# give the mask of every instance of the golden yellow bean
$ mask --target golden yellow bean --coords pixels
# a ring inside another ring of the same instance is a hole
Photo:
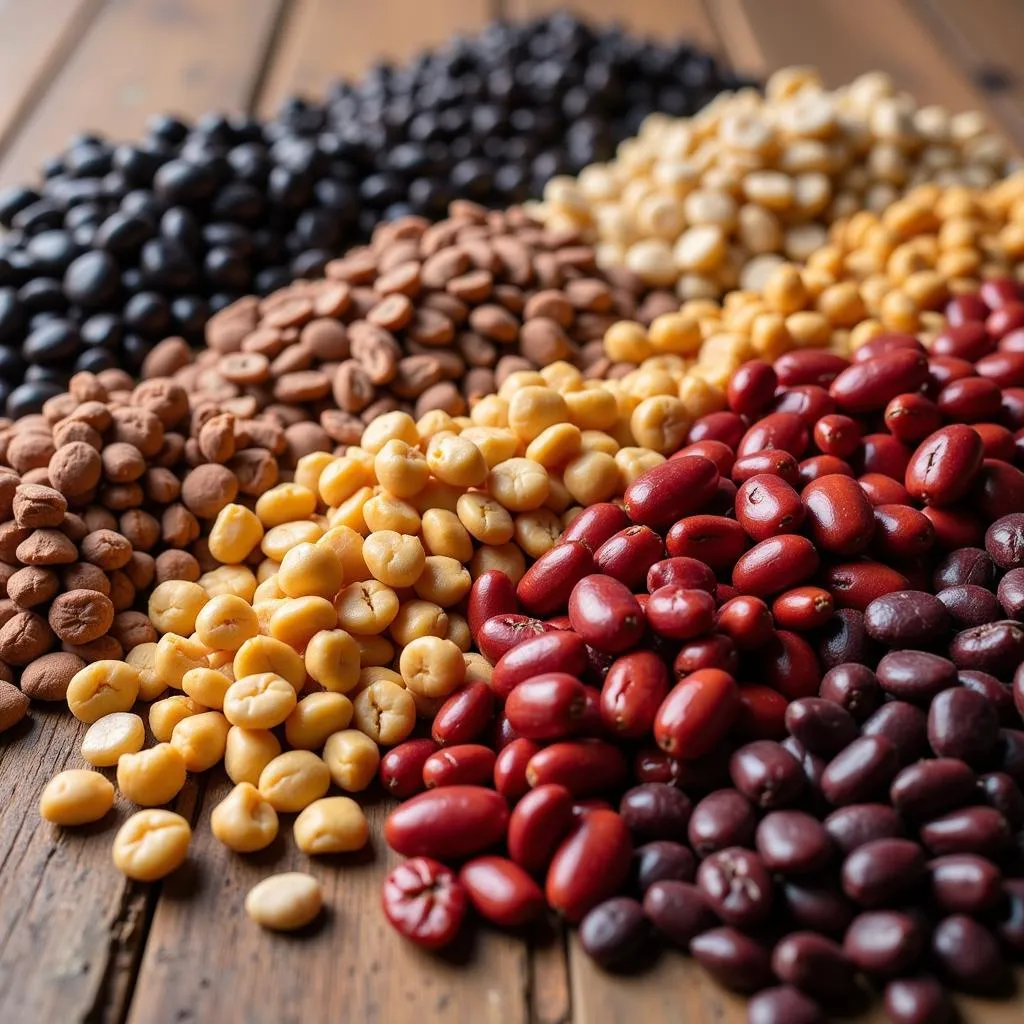
[[[295,483],[281,483],[265,492],[256,500],[255,513],[264,527],[270,528],[283,524],[307,519],[316,510],[317,494],[308,488]]]
[[[331,777],[328,767],[320,757],[308,750],[292,750],[279,755],[266,765],[260,775],[258,787],[260,793],[278,812],[297,812],[325,794],[330,787]]]
[[[347,631],[339,629],[319,631],[311,639],[305,650],[305,669],[309,676],[327,690],[340,694],[346,693],[356,686],[360,665],[360,653],[358,643]]]
[[[307,596],[288,600],[274,611],[269,622],[269,632],[272,637],[285,643],[298,650],[302,650],[316,632],[334,627],[337,622],[337,613],[333,604],[323,597]]]
[[[309,855],[316,855],[353,852],[362,849],[368,841],[369,829],[364,813],[358,804],[349,797],[329,797],[315,801],[304,809],[296,818],[293,829],[296,844],[301,851]]]
[[[170,744],[179,751],[184,759],[186,770],[194,772],[202,772],[207,771],[222,760],[225,753],[227,736],[230,726],[224,715],[218,711],[210,711],[185,718],[173,728]]]
[[[128,877],[136,881],[151,882],[161,879],[177,869],[186,859],[191,838],[191,827],[182,816],[169,811],[152,809],[136,812],[119,829],[113,842],[112,855],[115,866]]]
[[[330,735],[323,749],[323,758],[336,785],[346,792],[359,792],[366,789],[376,777],[381,755],[377,745],[367,734],[355,729],[347,729]]]
[[[463,684],[465,676],[465,664],[462,653],[452,641],[429,636],[416,639],[404,648],[400,657],[400,672],[407,688],[412,692],[431,698],[448,696]]]
[[[72,677],[68,687],[66,700],[73,715],[81,721],[91,724],[109,714],[130,711],[139,693],[140,677],[136,668],[123,662],[108,660],[100,660],[87,665]]]
[[[301,543],[290,549],[283,557],[277,576],[278,585],[285,596],[296,598],[314,596],[330,601],[343,586],[343,573],[341,563],[333,551],[316,543]]]
[[[245,676],[230,685],[224,699],[223,712],[229,723],[249,729],[269,729],[283,723],[297,704],[296,689],[281,676],[269,672]]]
[[[226,774],[236,785],[246,782],[255,787],[263,770],[281,751],[280,743],[271,731],[260,729],[248,729],[232,725],[227,736],[224,760]]]
[[[421,532],[424,549],[428,555],[442,555],[453,558],[461,562],[467,562],[472,556],[474,548],[471,536],[456,514],[443,509],[430,509],[423,514],[421,522]]]
[[[109,812],[113,805],[115,793],[113,784],[100,773],[81,769],[69,769],[59,773],[48,782],[40,796],[39,809],[41,817],[48,821],[61,826],[73,826],[99,821]]]
[[[250,853],[266,848],[276,838],[279,828],[278,816],[271,804],[261,795],[255,786],[247,782],[242,782],[234,787],[231,791],[211,812],[211,830],[216,838],[227,847],[239,853]]]
[[[148,717],[150,730],[157,741],[161,743],[169,742],[175,726],[185,718],[201,713],[205,710],[204,706],[188,696],[175,695],[155,702],[150,706]]]
[[[208,542],[210,554],[220,562],[227,564],[236,564],[245,561],[261,542],[264,534],[264,527],[258,516],[243,505],[231,503],[225,506],[218,514],[210,531]]]
[[[306,680],[306,670],[302,657],[291,646],[280,640],[265,636],[257,636],[245,641],[235,654],[232,664],[235,680],[240,679],[246,676],[267,673],[273,673],[286,679],[296,691],[301,690]]]
[[[168,580],[157,585],[150,596],[148,604],[148,615],[154,626],[161,633],[173,632],[183,636],[191,634],[195,628],[196,616],[209,599],[207,592],[198,584],[181,580]]]
[[[418,537],[401,534],[391,530],[372,532],[365,540],[363,546],[363,558],[374,577],[386,586],[397,588],[413,586],[423,570],[426,556],[421,542]]]
[[[328,737],[333,733],[346,729],[353,718],[353,702],[344,694],[332,692],[314,692],[301,699],[285,722],[285,735],[288,742],[294,749],[313,750],[322,748]]]
[[[398,613],[399,601],[395,591],[377,580],[373,579],[352,584],[343,589],[336,600],[336,624],[352,634],[359,636],[368,636],[380,633],[387,629]]]
[[[248,916],[262,927],[276,931],[293,931],[310,924],[320,914],[323,903],[322,887],[311,875],[297,872],[286,872],[267,877],[251,889],[245,898],[245,909]]]
[[[237,651],[245,641],[259,634],[259,624],[256,614],[249,603],[236,595],[224,594],[211,598],[196,618],[196,632],[201,642],[214,650],[227,651]]]
[[[356,727],[376,742],[391,747],[407,738],[415,727],[416,709],[411,695],[404,687],[386,680],[378,680],[357,694],[353,702],[353,721]]]
[[[413,587],[418,598],[435,603],[446,608],[456,604],[468,595],[472,582],[469,571],[460,563],[454,559],[443,556],[433,555],[426,558],[422,572]]]
[[[117,764],[117,782],[120,793],[133,802],[142,806],[151,807],[168,803],[175,798],[184,786],[186,778],[186,763],[181,751],[169,743],[164,742],[132,754],[123,754]]]

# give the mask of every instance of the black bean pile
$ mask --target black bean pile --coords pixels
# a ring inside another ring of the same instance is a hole
[[[144,140],[118,144],[92,134],[80,134],[43,166],[41,185],[11,187],[0,198],[0,331],[0,403],[12,417],[39,410],[46,399],[62,392],[71,373],[121,367],[137,373],[146,354],[161,338],[179,335],[198,345],[207,317],[246,293],[267,294],[296,278],[319,275],[327,261],[367,237],[379,221],[413,213],[439,219],[456,196],[501,208],[540,193],[546,180],[607,158],[651,110],[690,115],[720,91],[740,84],[708,55],[686,44],[656,45],[613,29],[595,30],[563,14],[519,25],[492,23],[476,36],[458,38],[399,67],[378,63],[360,82],[334,85],[323,104],[292,98],[267,124],[242,116],[205,115],[191,125],[168,114],[153,119]]]

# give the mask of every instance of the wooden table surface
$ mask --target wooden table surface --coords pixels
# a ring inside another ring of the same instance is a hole
[[[637,1019],[649,1024],[741,1024],[744,1003],[716,987],[687,959],[668,953],[639,977],[611,978],[594,968],[571,937],[558,930],[515,937],[480,929],[446,957],[426,956],[391,933],[378,909],[379,881],[391,859],[376,837],[371,855],[309,861],[282,838],[263,854],[244,858],[230,853],[209,834],[209,810],[229,789],[223,777],[191,780],[176,805],[197,827],[189,863],[161,886],[128,885],[109,862],[114,820],[90,830],[61,833],[38,818],[39,790],[58,769],[80,765],[80,728],[64,711],[34,712],[30,720],[0,740],[0,1023],[67,1024],[74,1022],[301,1024],[345,1022],[404,1024],[622,1024]],[[268,115],[291,92],[320,93],[337,76],[357,76],[375,56],[401,59],[458,31],[472,31],[494,16],[521,17],[566,5],[537,0],[0,0],[0,186],[24,181],[76,131],[99,130],[115,138],[137,137],[149,113],[168,110],[193,117],[211,109],[248,109]],[[755,76],[792,63],[816,64],[832,85],[874,68],[886,69],[923,101],[982,110],[1024,149],[1024,76],[1020,64],[1024,2],[1014,0],[587,0],[567,5],[600,20],[618,19],[635,29],[668,37],[688,35]],[[249,886],[273,869],[308,869],[324,881],[329,913],[311,934],[283,937],[265,934],[245,917],[241,904]],[[1011,1002],[961,1001],[966,1020],[1002,1024],[1024,1020],[1024,996]],[[385,808],[369,809],[378,826]]]

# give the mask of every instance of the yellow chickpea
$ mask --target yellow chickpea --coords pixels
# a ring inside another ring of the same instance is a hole
[[[209,668],[196,668],[186,671],[182,679],[182,688],[185,693],[199,704],[211,709],[220,710],[223,706],[224,697],[233,679],[220,670]]]
[[[330,735],[323,749],[323,759],[329,770],[331,778],[340,789],[350,793],[363,791],[375,780],[380,762],[380,754],[378,746],[370,737],[356,729],[347,729]]]
[[[357,636],[369,636],[384,632],[395,618],[399,609],[399,599],[394,590],[373,578],[367,581],[351,584],[343,589],[336,600],[337,617],[336,622],[342,629]]]
[[[155,628],[162,633],[172,632],[181,635],[188,635],[194,631],[196,618],[199,612],[209,599],[205,590],[196,583],[178,580],[170,580],[159,583],[150,596],[148,607],[148,614]]]
[[[325,795],[330,786],[331,776],[327,765],[320,757],[308,750],[292,750],[279,755],[266,765],[260,775],[258,787],[260,793],[277,812],[297,812]]]
[[[148,702],[155,700],[163,694],[167,688],[167,684],[157,674],[155,668],[156,642],[146,642],[131,649],[125,656],[124,661],[138,673],[139,679],[139,690],[137,699]]]
[[[199,641],[190,637],[184,637],[169,632],[158,641],[154,664],[156,672],[167,685],[180,690],[185,673],[191,669],[209,667],[207,659],[209,649]]]
[[[398,614],[389,629],[390,635],[399,646],[404,646],[416,637],[430,635],[441,637],[445,636],[448,628],[448,615],[440,606],[432,602],[421,600],[412,600],[402,605]]]
[[[471,419],[475,425],[483,427],[508,427],[508,402],[498,395],[488,395],[475,404],[471,411]]]
[[[319,523],[311,521],[294,521],[269,528],[261,543],[261,548],[264,554],[278,564],[272,570],[276,573],[286,553],[298,544],[305,543],[314,543],[322,537],[324,530]]]
[[[514,534],[514,523],[508,510],[495,498],[476,492],[463,494],[458,500],[457,513],[460,522],[472,537],[484,544],[502,544],[510,540]]]
[[[471,649],[473,640],[467,619],[463,615],[454,612],[449,615],[449,623],[446,638],[455,644],[464,653]]]
[[[243,782],[236,785],[231,791],[212,811],[210,821],[212,834],[223,844],[238,853],[249,853],[264,849],[272,843],[278,834],[279,822],[277,814],[270,802],[261,795],[254,784]]]
[[[441,433],[432,437],[427,445],[426,460],[430,470],[438,480],[450,485],[462,488],[482,485],[487,478],[488,466],[479,448],[470,440],[452,433]]]
[[[227,594],[233,594],[252,604],[258,584],[255,575],[247,566],[235,565],[223,565],[201,575],[198,581],[210,598]]]
[[[318,491],[320,499],[329,507],[338,507],[362,488],[374,483],[373,466],[372,462],[369,468],[355,458],[349,457],[342,457],[335,460],[321,472],[318,482]]]
[[[296,819],[292,830],[298,848],[308,855],[315,855],[352,852],[362,849],[367,843],[369,836],[369,828],[363,811],[355,801],[347,797],[328,797],[314,802],[305,808]]]
[[[566,466],[563,473],[563,482],[573,499],[583,506],[606,501],[620,493],[622,488],[620,471],[613,455],[599,451],[588,451],[579,455]]]
[[[515,521],[515,540],[530,557],[537,558],[551,548],[561,533],[561,524],[557,515],[549,509],[540,509],[536,511],[518,514]]]
[[[139,693],[140,680],[138,671],[127,663],[110,660],[101,660],[87,665],[72,677],[66,695],[68,706],[74,716],[81,721],[91,724],[112,713],[130,711]]]
[[[609,358],[616,362],[630,362],[638,364],[653,353],[653,348],[649,340],[647,331],[642,324],[631,321],[620,321],[610,327],[605,334],[604,345]]]
[[[537,463],[525,458],[513,458],[497,465],[490,472],[487,483],[490,494],[507,510],[515,512],[531,511],[542,506],[548,495],[549,485],[548,475],[545,469]]]
[[[115,793],[113,784],[100,773],[81,769],[68,769],[53,777],[46,785],[40,797],[39,806],[40,816],[51,823],[63,826],[75,826],[99,821],[109,812],[114,803]]]
[[[182,754],[187,771],[198,772],[207,771],[223,759],[226,747],[227,734],[230,727],[224,715],[217,711],[210,711],[185,718],[173,728],[170,744]]]
[[[413,503],[421,515],[431,508],[437,508],[455,512],[458,501],[464,490],[435,479],[431,479],[423,490],[414,498]]]
[[[359,650],[360,664],[362,668],[389,665],[395,660],[395,646],[385,637],[378,635],[355,637]]]
[[[134,813],[118,830],[113,843],[112,856],[115,866],[128,877],[141,882],[157,881],[177,869],[186,859],[191,836],[190,824],[180,815],[164,810],[149,809]]]
[[[152,704],[149,710],[148,719],[150,730],[157,741],[161,743],[169,742],[175,726],[182,720],[192,715],[203,713],[207,709],[194,699],[183,695],[174,696],[159,700]]]
[[[640,476],[655,466],[665,461],[665,457],[659,453],[636,447],[623,447],[613,456],[620,472],[621,484],[624,490]]]
[[[419,438],[414,420],[406,412],[394,411],[377,416],[364,430],[360,443],[361,448],[375,456],[390,439],[397,439],[404,441],[411,446],[418,444]]]
[[[466,562],[472,557],[473,549],[472,539],[456,514],[443,509],[429,509],[423,515],[421,525],[421,538],[427,555],[443,555],[454,558],[461,562]]]
[[[532,441],[547,428],[559,423],[564,423],[568,418],[568,409],[565,398],[557,391],[546,386],[528,386],[519,389],[510,397],[508,414],[509,426],[517,437],[526,442]]]
[[[223,713],[231,724],[250,729],[270,729],[284,722],[297,703],[296,691],[289,681],[273,673],[261,673],[240,678],[230,686],[224,698]]]
[[[400,498],[412,497],[424,488],[430,475],[430,469],[424,455],[412,444],[398,438],[392,438],[386,442],[374,458],[374,470],[377,481],[393,495]]]
[[[477,549],[469,565],[470,575],[474,580],[485,572],[494,569],[504,572],[515,585],[526,572],[525,559],[522,551],[514,542],[498,545],[484,545]]]
[[[698,354],[703,339],[697,319],[689,314],[680,312],[662,314],[652,320],[647,333],[647,339],[654,353],[666,353],[690,356]]]
[[[247,783],[255,787],[258,783],[261,772],[281,751],[281,746],[274,733],[263,729],[249,729],[232,725],[227,735],[224,759],[225,771],[231,781],[237,784]]]
[[[475,426],[462,431],[461,436],[475,445],[483,457],[489,470],[499,463],[520,454],[521,442],[508,428]]]
[[[318,547],[322,547],[332,552],[341,563],[343,580],[350,583],[368,579],[370,575],[362,556],[363,536],[353,528],[343,525],[331,527],[316,543]]]
[[[264,528],[258,516],[243,505],[233,503],[225,506],[218,514],[210,531],[208,542],[211,555],[219,561],[226,564],[235,564],[243,562],[259,544],[264,534]]]
[[[317,494],[308,488],[295,483],[282,483],[271,488],[258,498],[255,507],[255,513],[264,527],[268,528],[288,523],[307,519],[316,510]]]
[[[400,671],[407,688],[412,692],[431,698],[448,696],[463,684],[465,676],[465,664],[462,653],[456,644],[448,640],[429,636],[415,639],[403,649],[400,659]]]
[[[313,596],[331,601],[343,585],[343,572],[341,563],[334,552],[318,543],[301,543],[289,550],[283,557],[277,576],[277,583],[284,595],[294,598]]]
[[[671,396],[656,396],[643,400],[634,410],[630,419],[630,429],[637,445],[668,455],[682,447],[693,421],[682,400]]]
[[[491,682],[493,673],[493,667],[483,656],[477,653],[464,653],[465,673],[465,686],[478,682],[482,682],[489,686]]]
[[[569,393],[565,397],[570,422],[581,430],[611,430],[618,420],[620,413],[618,403],[614,394],[604,386],[588,387],[581,391]]]
[[[213,650],[235,651],[247,640],[258,635],[259,631],[258,619],[251,605],[238,596],[225,594],[212,598],[199,613],[196,622],[196,632],[201,642]]]
[[[363,543],[363,558],[374,577],[383,584],[395,588],[413,586],[423,570],[426,556],[421,542],[418,537],[401,534],[391,530],[383,530],[369,535]]]
[[[429,556],[425,560],[422,572],[414,585],[415,594],[422,599],[433,602],[445,608],[456,604],[468,595],[472,582],[470,574],[463,565],[454,559],[443,556]]]
[[[288,600],[274,611],[269,622],[269,632],[272,637],[290,645],[297,650],[303,649],[313,635],[321,630],[332,628],[337,622],[337,613],[332,603],[323,597],[308,596]]]
[[[333,733],[347,728],[352,720],[353,710],[352,701],[342,694],[330,692],[314,692],[303,698],[285,721],[285,735],[288,742],[294,749],[312,750],[322,748],[328,737]]]
[[[371,533],[383,530],[392,530],[402,534],[415,535],[419,533],[421,528],[421,516],[413,505],[385,491],[372,496],[363,506],[364,521]]]
[[[267,673],[273,673],[286,679],[297,692],[305,683],[306,675],[302,657],[289,645],[272,637],[258,636],[245,641],[235,654],[232,664],[234,679],[240,679],[246,676]]]
[[[142,806],[151,807],[168,803],[178,795],[186,782],[186,761],[181,751],[169,743],[163,742],[151,748],[121,756],[117,766],[117,784],[120,791],[127,799]]]
[[[416,709],[412,697],[405,687],[387,680],[378,680],[357,694],[353,702],[353,724],[377,743],[389,746],[399,743],[410,735],[415,725]]]
[[[582,434],[579,427],[571,423],[559,423],[547,428],[531,441],[526,450],[526,457],[548,469],[560,467],[580,452],[582,445]]]

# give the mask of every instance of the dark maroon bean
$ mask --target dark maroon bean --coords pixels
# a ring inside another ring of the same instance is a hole
[[[823,698],[806,697],[791,702],[786,711],[785,724],[791,735],[809,751],[824,757],[832,757],[856,739],[859,733],[856,721],[841,705]]]
[[[1001,606],[1002,611],[1008,618],[1024,622],[1024,568],[1015,568],[1006,573],[998,585],[997,594],[997,613],[984,621],[993,621],[999,618],[998,610]],[[965,625],[972,625],[981,623],[965,623]]]
[[[1003,886],[1003,911],[996,924],[996,931],[1003,943],[1016,959],[1020,959],[1024,954],[1024,879],[1007,879]]]
[[[990,590],[971,584],[961,584],[942,589],[935,596],[945,606],[956,628],[961,629],[984,624],[999,619],[1006,606],[1001,611],[1000,604],[1002,596],[997,600]],[[1021,601],[1020,610],[1024,614],[1024,574],[1022,574]],[[1011,617],[1018,617],[1007,611]]]
[[[690,953],[705,971],[726,988],[742,993],[753,993],[769,985],[773,979],[770,953],[764,945],[732,927],[720,927],[698,934],[689,944]]]
[[[1006,978],[1006,966],[996,940],[989,930],[968,916],[955,913],[939,922],[933,931],[931,945],[932,953],[945,975],[956,985],[974,991],[988,992],[999,988]]]
[[[950,656],[958,668],[978,670],[989,673],[1001,679],[1009,679],[1017,667],[1024,659],[1024,624],[1013,620],[1001,620],[962,631],[955,636],[950,645]]]
[[[928,750],[927,731],[927,714],[920,708],[902,701],[890,701],[877,710],[862,726],[862,733],[866,736],[877,736],[887,738],[895,747],[900,765],[905,765],[927,755]]]
[[[812,930],[828,935],[841,938],[856,912],[856,908],[844,895],[832,879],[824,876],[812,876],[805,878],[786,878],[779,890],[782,901],[793,924],[800,928]]]
[[[689,842],[698,857],[705,857],[715,852],[729,847],[749,845],[753,842],[757,821],[756,809],[743,794],[733,789],[719,789],[703,798],[694,808],[687,831]]]
[[[948,553],[936,566],[932,578],[933,586],[936,591],[952,586],[971,584],[991,590],[996,584],[996,566],[989,554],[980,548],[970,547],[962,547]]]
[[[995,767],[1009,775],[1020,785],[1024,787],[1024,731],[1016,729],[1003,728],[1000,732],[1000,744],[998,750],[998,763]]]
[[[1011,687],[987,673],[970,670],[965,670],[958,673],[958,678],[962,687],[982,695],[989,701],[997,715],[1001,725],[1011,727],[1019,722],[1018,713],[1014,705],[1014,695]]]
[[[835,810],[825,819],[824,826],[835,847],[845,856],[861,846],[879,839],[905,837],[904,828],[899,816],[891,806],[879,803],[850,804]]]
[[[833,806],[841,806],[868,801],[885,790],[898,771],[899,765],[896,747],[890,740],[882,736],[863,736],[851,744],[836,756],[827,766],[821,780],[822,793]]]
[[[820,697],[845,709],[856,722],[863,722],[872,714],[881,702],[882,693],[874,673],[863,664],[844,661],[829,669],[823,677],[819,690]]]
[[[738,649],[744,651],[756,649],[765,645],[774,635],[772,615],[766,603],[759,598],[747,595],[740,595],[731,599],[719,607],[716,617],[716,629],[730,638]]]
[[[619,813],[635,839],[641,842],[660,839],[684,840],[693,808],[691,801],[683,792],[674,786],[661,783],[646,783],[628,790],[622,797],[619,807]]]
[[[989,856],[997,856],[1006,850],[1010,843],[1011,834],[1007,819],[998,811],[988,806],[978,806],[958,809],[930,821],[920,829],[920,840],[934,857],[950,854],[973,853]]]
[[[646,588],[649,594],[661,587],[669,584],[688,589],[696,589],[703,590],[714,596],[717,584],[714,572],[707,564],[695,558],[685,557],[673,557],[655,562],[646,573]]]
[[[820,792],[821,778],[828,763],[826,759],[809,751],[797,740],[790,735],[782,740],[781,744],[798,762],[811,789],[809,796],[810,801],[816,809],[823,808],[827,806]]]
[[[748,1004],[747,1017],[748,1024],[824,1024],[825,1018],[819,1005],[808,996],[791,986],[783,985],[763,990],[755,995]]]
[[[857,848],[846,857],[842,867],[842,887],[845,894],[862,906],[872,908],[907,902],[917,884],[926,873],[926,860],[924,851],[920,845],[909,840],[897,838],[873,840]]]
[[[972,854],[955,854],[936,858],[928,864],[932,899],[944,912],[976,914],[994,907],[1001,900],[1003,879],[999,869],[990,859]]]
[[[768,809],[786,806],[800,797],[804,788],[804,776],[799,762],[778,743],[768,740],[759,740],[745,745],[735,752],[730,760],[730,776],[737,789],[759,807]]]
[[[644,583],[648,569],[664,557],[665,549],[661,536],[649,527],[632,525],[621,530],[608,539],[595,551],[594,562],[599,572],[617,579],[631,590],[638,590]]]
[[[715,925],[715,917],[700,889],[687,881],[671,879],[659,879],[652,882],[644,893],[643,909],[652,925],[664,938],[685,949],[696,936]]]
[[[1024,506],[1024,473],[1009,463],[997,459],[985,458],[969,498],[978,514],[986,521],[990,522],[1015,513]],[[1024,353],[1019,354],[1024,362]]]
[[[718,669],[734,676],[739,666],[739,654],[732,639],[723,633],[714,633],[684,643],[680,648],[673,662],[673,671],[677,681],[701,669],[714,668]]]
[[[724,923],[747,929],[763,921],[769,914],[773,898],[773,887],[770,873],[757,853],[738,847],[731,847],[712,854],[702,861],[697,872],[696,881],[708,904]]]
[[[581,946],[591,959],[606,969],[622,967],[634,962],[649,938],[650,930],[643,908],[637,900],[622,895],[607,900],[592,908],[580,922],[578,935]]]
[[[919,920],[910,914],[888,910],[876,910],[860,914],[851,923],[844,938],[843,947],[845,953],[858,969],[875,978],[890,978],[912,970],[922,955],[925,945],[925,935]]]
[[[881,660],[876,669],[876,675],[881,688],[896,699],[915,703],[926,704],[938,693],[957,684],[956,665],[948,659],[928,652],[909,650],[901,650],[888,653]]]
[[[856,987],[855,967],[837,943],[826,937],[809,931],[791,933],[777,944],[772,954],[772,968],[777,977],[827,1004],[844,1004],[854,995]]]
[[[928,715],[928,737],[932,750],[940,757],[957,758],[975,765],[990,754],[998,742],[1000,724],[996,710],[986,697],[965,687],[957,687],[938,694],[932,702]]]
[[[981,776],[979,780],[979,794],[984,803],[998,811],[1006,818],[1012,830],[1019,831],[1024,825],[1024,793],[1014,779],[1004,772],[992,772]]]
[[[923,977],[893,980],[886,985],[884,997],[885,1008],[891,1024],[953,1024],[956,1014],[952,1001],[943,986],[932,978]]]
[[[638,847],[634,852],[634,868],[633,873],[637,887],[641,893],[645,893],[655,882],[673,880],[690,883],[694,880],[696,873],[696,857],[685,845],[668,840],[656,840]]]
[[[919,557],[929,551],[935,543],[935,529],[930,520],[921,512],[907,505],[895,504],[876,504],[872,510],[876,526],[872,541],[873,549],[884,559],[893,559],[903,562]]]
[[[904,484],[913,498],[926,504],[940,507],[952,504],[964,497],[973,485],[981,470],[984,448],[981,438],[976,431],[963,424],[954,424],[942,428],[925,439],[914,452],[906,469]]]
[[[764,649],[765,662],[763,670],[767,684],[790,700],[818,694],[822,673],[814,650],[804,638],[793,632],[780,629]]]
[[[950,629],[951,624],[950,615],[942,602],[934,595],[921,591],[898,591],[878,598],[871,602],[864,611],[864,624],[868,635],[887,647],[897,649],[934,647],[943,642]]]
[[[1000,568],[1007,570],[1024,566],[1024,513],[1016,512],[1002,517],[990,525],[985,536],[985,549]]]
[[[946,810],[972,802],[976,795],[977,777],[970,767],[962,761],[952,758],[941,757],[918,761],[906,767],[896,776],[890,788],[890,798],[895,808],[907,818],[921,821],[935,816]]]
[[[832,855],[831,841],[827,831],[818,819],[802,811],[785,810],[770,813],[759,823],[755,836],[755,845],[766,867],[771,871],[786,874],[799,874],[817,871],[826,866]]]
[[[855,663],[860,666],[875,666],[882,652],[865,632],[863,612],[850,608],[842,608],[837,611],[829,622],[821,629],[818,650],[819,656],[824,667],[830,669],[842,664]]]

